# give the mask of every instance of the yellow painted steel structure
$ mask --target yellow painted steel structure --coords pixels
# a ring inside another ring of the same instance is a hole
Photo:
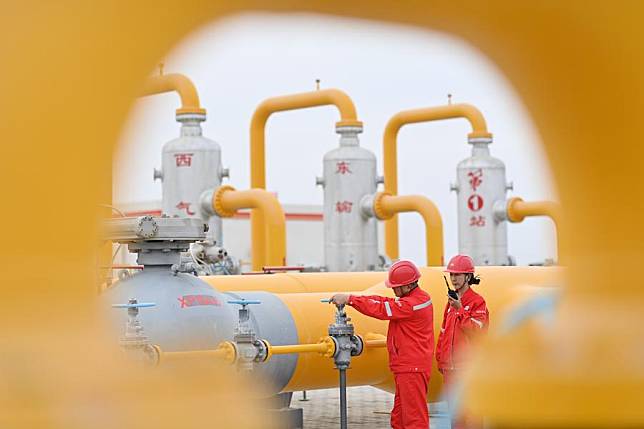
[[[397,149],[397,136],[402,127],[409,124],[459,118],[466,118],[472,126],[472,132],[468,134],[468,138],[492,138],[492,134],[488,132],[486,122],[480,111],[472,105],[461,103],[442,106],[413,109],[399,112],[390,118],[385,128],[383,139],[384,187],[387,194],[394,196],[398,196]],[[392,259],[399,259],[399,248],[398,217],[395,215],[385,222],[385,253]]]
[[[276,196],[263,189],[254,189],[239,191],[228,185],[224,185],[219,187],[213,195],[212,208],[220,217],[232,217],[238,210],[250,208],[256,213],[260,213],[261,226],[260,231],[263,238],[261,242],[264,246],[252,246],[252,269],[258,271],[264,266],[268,265],[275,266],[286,266],[286,235],[285,216],[282,208]]]
[[[547,216],[553,221],[557,235],[558,258],[561,265],[565,265],[566,261],[561,259],[562,253],[562,248],[566,246],[563,244],[560,232],[562,220],[561,207],[558,203],[551,201],[537,201],[527,202],[517,196],[508,200],[507,207],[507,217],[510,222],[522,222],[526,217],[537,216]]]
[[[176,110],[176,115],[185,114],[206,114],[206,110],[200,106],[199,96],[193,83],[189,78],[181,74],[176,73],[150,77],[144,82],[141,92],[141,96],[146,96],[170,92],[177,92],[181,100],[181,108]]]
[[[336,127],[343,126],[362,126],[362,122],[358,121],[355,105],[349,96],[341,90],[335,89],[327,89],[310,92],[274,97],[262,101],[256,108],[252,117],[250,129],[250,178],[251,188],[266,189],[265,148],[265,130],[268,119],[273,113],[285,111],[323,106],[335,106],[340,114],[340,121],[336,123]],[[251,213],[251,248],[253,254],[258,253],[261,248],[266,246],[261,230],[263,224],[262,213],[254,209]],[[257,268],[253,267],[256,271],[262,268]]]
[[[0,216],[4,229],[0,254],[4,304],[0,319],[3,329],[2,374],[21,374],[13,380],[3,376],[4,393],[0,398],[1,422],[14,428],[113,427],[120,424],[145,428],[159,425],[201,427],[207,418],[189,411],[211,407],[219,385],[230,393],[236,385],[225,377],[163,377],[123,370],[123,366],[105,358],[111,340],[103,335],[94,310],[93,271],[95,256],[97,205],[110,200],[112,152],[134,98],[159,58],[198,26],[246,11],[311,12],[404,24],[449,33],[476,47],[502,72],[526,106],[543,141],[561,201],[569,239],[567,284],[551,331],[523,329],[489,340],[465,383],[465,404],[497,427],[636,427],[644,425],[644,410],[640,399],[644,383],[640,343],[644,289],[635,281],[619,283],[619,294],[615,290],[615,269],[644,262],[644,228],[639,228],[644,207],[641,189],[624,185],[644,183],[640,119],[644,104],[644,53],[642,49],[644,5],[640,2],[559,2],[555,8],[549,2],[413,2],[313,0],[307,2],[235,0],[196,0],[190,4],[161,0],[154,4],[117,0],[82,3],[69,0],[53,3],[28,0],[13,3],[0,17],[2,69],[0,73],[0,131],[7,144],[3,145],[4,166],[0,171],[4,204]],[[266,428],[267,420],[258,413],[241,412],[230,399],[218,412],[219,427]],[[90,392],[110,419],[96,419],[94,403],[86,401]],[[44,176],[51,191],[33,196],[33,189],[41,189]],[[43,215],[43,207],[63,208]],[[53,246],[34,247],[34,243],[57,243]],[[75,124],[70,133],[70,110]],[[244,419],[261,416],[255,423]],[[158,394],[171,390],[172,396]]]
[[[393,195],[389,195],[385,191],[377,194],[374,200],[373,209],[377,217],[382,220],[391,220],[397,213],[406,212],[417,212],[422,216],[425,226],[426,258],[426,262],[428,266],[439,266],[444,265],[444,250],[442,218],[438,209],[434,203],[426,197],[419,195],[407,195],[403,196]]]

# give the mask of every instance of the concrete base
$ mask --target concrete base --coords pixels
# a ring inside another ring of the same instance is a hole
[[[272,422],[280,421],[280,428],[287,429],[303,429],[303,409],[299,408],[284,408],[280,409],[274,409],[268,410],[268,414]]]

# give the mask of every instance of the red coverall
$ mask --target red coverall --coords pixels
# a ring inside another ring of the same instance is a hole
[[[350,295],[348,303],[362,314],[383,320],[389,320],[387,339],[387,347],[389,355],[389,366],[394,375],[396,390],[393,409],[391,413],[391,426],[395,429],[426,429],[430,426],[426,399],[433,356],[434,335],[433,330],[433,308],[430,296],[417,286],[406,296],[395,299],[376,295],[370,296],[360,296]]]
[[[489,324],[489,313],[484,299],[470,288],[461,297],[462,307],[458,310],[447,303],[444,312],[443,321],[436,351],[436,358],[439,370],[444,378],[444,389],[449,389],[454,379],[458,377],[459,371],[467,360],[469,354],[468,350],[475,338],[481,334],[487,332]],[[470,428],[477,427],[482,423],[467,419],[456,421],[452,426],[455,429],[466,427]]]

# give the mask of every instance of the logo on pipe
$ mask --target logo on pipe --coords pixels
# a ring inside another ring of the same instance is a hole
[[[481,196],[477,194],[474,194],[469,197],[467,202],[468,208],[472,211],[478,211],[482,209],[484,204],[484,200]]]
[[[177,298],[180,304],[180,308],[183,308],[208,305],[221,307],[219,306],[223,306],[220,300],[213,296],[207,295],[184,295],[184,296]]]

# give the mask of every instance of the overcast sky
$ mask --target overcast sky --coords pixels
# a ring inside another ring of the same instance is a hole
[[[365,125],[360,144],[376,153],[379,171],[382,175],[382,134],[387,120],[399,110],[447,104],[447,93],[453,94],[453,102],[472,103],[483,112],[495,141],[490,147],[492,154],[506,163],[508,180],[514,182],[514,191],[507,196],[520,196],[525,200],[557,199],[549,168],[540,144],[540,138],[522,102],[496,66],[472,47],[450,36],[407,27],[308,15],[244,15],[199,29],[179,44],[163,59],[166,73],[177,72],[190,76],[198,90],[202,105],[208,112],[208,120],[203,126],[205,136],[215,140],[222,146],[224,166],[230,167],[230,183],[240,190],[249,186],[249,123],[255,107],[267,97],[314,90],[316,77],[320,79],[322,88],[340,88],[351,96]],[[283,204],[322,204],[322,189],[315,186],[315,176],[322,174],[322,155],[339,144],[333,127],[339,115],[332,106],[277,114],[271,117],[267,129],[267,188],[276,192]],[[399,134],[399,194],[424,194],[435,202],[443,215],[446,257],[457,252],[456,194],[449,190],[449,182],[455,182],[457,163],[471,154],[466,140],[470,125],[464,119],[405,126]],[[119,203],[161,199],[161,184],[152,180],[152,169],[161,165],[161,149],[164,143],[179,136],[179,125],[173,118],[180,101],[174,93],[137,100],[134,104],[129,121],[124,130],[115,162],[114,202]],[[508,226],[509,251],[522,265],[555,256],[554,228],[548,219],[536,218]],[[400,256],[424,262],[424,227],[418,214],[402,214],[400,218]]]

